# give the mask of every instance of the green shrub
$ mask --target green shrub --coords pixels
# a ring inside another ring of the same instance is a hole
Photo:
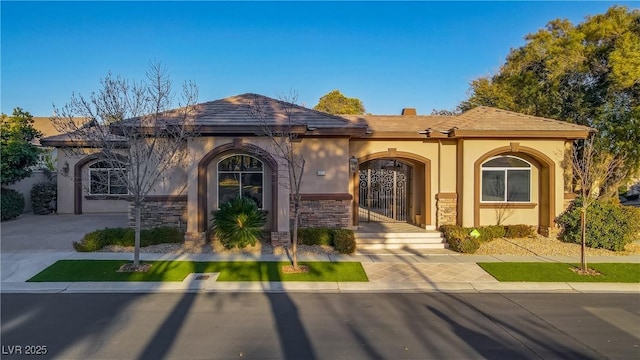
[[[333,229],[320,227],[318,228],[298,228],[298,244],[311,245],[326,245],[333,246],[333,241],[334,233]]]
[[[49,207],[50,203],[56,199],[57,191],[56,185],[50,182],[42,182],[34,185],[31,190],[31,202],[34,214],[41,215],[45,215],[51,213],[53,210]]]
[[[505,237],[510,238],[519,238],[534,237],[535,233],[534,229],[528,225],[521,224],[517,225],[509,225],[505,226]]]
[[[586,220],[586,245],[593,248],[602,248],[615,251],[622,251],[627,244],[631,242],[637,237],[640,230],[640,209],[623,206],[610,200],[597,200],[587,209]],[[562,241],[580,244],[581,242],[580,216],[582,203],[582,198],[576,198],[574,202],[561,214],[554,220],[563,228],[559,236]]]
[[[451,250],[458,252],[471,254],[476,252],[480,246],[480,240],[469,235],[473,228],[466,228],[455,225],[442,225],[440,230],[447,241]]]
[[[0,194],[1,210],[0,208],[1,216],[1,220],[6,220],[14,218],[22,214],[24,210],[25,204],[24,196],[16,190],[2,188]]]
[[[103,241],[102,230],[98,230],[85,234],[85,235],[80,242],[74,241],[73,244],[74,249],[79,252],[91,252],[96,251],[102,249],[106,245]]]
[[[134,246],[135,240],[135,229],[131,228],[106,228],[94,231],[86,234],[80,242],[73,242],[74,249],[79,252],[90,252],[99,250],[108,245],[129,246]],[[140,237],[141,247],[143,247],[165,243],[178,243],[183,241],[184,237],[183,233],[178,229],[170,227],[156,227],[158,228],[146,229],[141,230]]]
[[[352,230],[344,229],[334,229],[334,239],[333,239],[335,250],[342,254],[351,254],[355,252],[356,248],[356,242],[354,233]]]
[[[497,238],[501,238],[505,236],[505,227],[498,225],[492,225],[490,226],[484,226],[479,228],[478,230],[480,233],[478,240],[485,242],[490,241]]]
[[[266,222],[266,217],[265,213],[259,210],[255,202],[248,198],[244,197],[236,197],[236,198],[222,204],[219,210],[213,214],[213,231],[216,237],[222,244],[225,248],[230,249],[235,247],[244,248],[249,245],[255,245],[262,236],[262,228]]]
[[[151,229],[141,230],[141,246],[147,246],[154,245],[162,243],[181,243],[184,239],[184,234],[179,229],[172,227],[165,226],[163,227],[156,227]]]

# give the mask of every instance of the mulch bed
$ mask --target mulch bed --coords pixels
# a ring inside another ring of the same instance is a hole
[[[300,273],[308,273],[310,268],[306,265],[298,265],[298,269],[294,268],[292,265],[284,265],[286,266],[282,266],[282,272],[287,274]]]
[[[146,264],[141,264],[138,266],[134,266],[134,264],[132,263],[126,263],[121,266],[117,271],[118,272],[147,272],[152,266],[152,264],[144,263]]]

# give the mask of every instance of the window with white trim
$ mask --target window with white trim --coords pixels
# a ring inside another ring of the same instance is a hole
[[[531,164],[523,159],[512,156],[500,156],[489,159],[481,165],[481,201],[491,203],[512,202],[517,203],[526,202],[530,202],[531,192]]]
[[[96,162],[89,166],[90,187],[89,192],[92,195],[124,195],[128,194],[126,180],[125,178],[128,174],[124,164],[120,167],[116,167],[110,162],[105,160]]]
[[[231,155],[220,160],[217,165],[218,187],[218,209],[222,203],[237,197],[247,197],[253,200],[260,209],[263,209],[264,167],[262,162],[253,156],[245,155]]]

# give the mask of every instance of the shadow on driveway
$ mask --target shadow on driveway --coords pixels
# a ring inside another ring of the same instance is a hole
[[[127,213],[111,213],[109,214],[84,214],[80,215],[66,214],[58,215],[54,214],[44,215],[24,214],[13,220],[3,221],[0,225],[1,238],[0,251],[4,252],[9,251],[73,251],[72,243],[81,239],[86,233],[107,227],[127,227]]]

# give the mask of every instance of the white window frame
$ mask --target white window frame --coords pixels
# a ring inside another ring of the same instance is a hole
[[[219,192],[220,184],[220,174],[239,174],[240,182],[238,193],[239,196],[242,197],[242,174],[257,173],[262,174],[262,182],[261,186],[262,190],[261,195],[261,205],[258,209],[263,210],[265,205],[264,201],[265,185],[265,181],[264,170],[265,166],[263,161],[254,156],[246,154],[240,153],[236,153],[221,158],[216,164],[216,203],[217,209],[220,209],[220,196]],[[262,170],[258,171],[254,170],[245,170],[223,171],[219,170],[219,166],[221,162],[227,159],[236,156],[246,156],[254,159],[260,163]]]
[[[89,171],[89,187],[88,191],[89,195],[102,196],[117,196],[128,195],[129,193],[128,188],[126,193],[120,193],[116,194],[111,192],[111,171],[122,171],[123,168],[127,173],[127,177],[129,173],[124,165],[119,168],[110,167],[98,168],[93,168],[91,167],[99,163],[104,162],[108,163],[108,161],[103,160],[99,160],[94,162],[88,167]],[[107,193],[92,193],[92,172],[102,172],[106,170],[107,172],[107,185],[106,183]]]
[[[528,161],[520,157],[509,155],[501,155],[492,157],[483,162],[480,167],[481,171],[480,178],[480,199],[481,203],[494,204],[514,204],[531,203],[532,187],[532,169],[533,165]],[[508,170],[517,171],[529,171],[529,199],[524,201],[508,201]],[[483,200],[483,181],[484,177],[483,175],[484,171],[504,171],[504,189],[503,200],[493,201],[487,200]],[[505,157],[513,158],[527,163],[528,167],[489,167],[485,168],[484,165],[488,162],[499,158],[503,158]]]

